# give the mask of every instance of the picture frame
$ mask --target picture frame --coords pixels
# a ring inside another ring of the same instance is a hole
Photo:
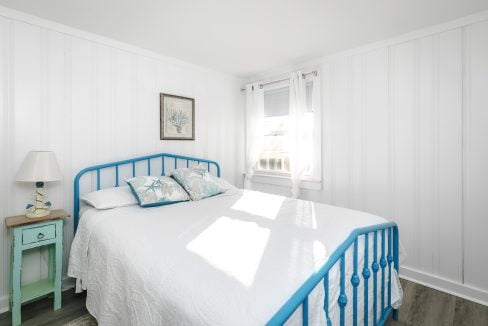
[[[195,100],[192,98],[168,94],[160,93],[160,140],[195,140]]]

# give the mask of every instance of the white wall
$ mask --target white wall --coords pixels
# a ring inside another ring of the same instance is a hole
[[[22,185],[14,181],[16,170],[29,150],[44,149],[55,151],[64,176],[63,182],[48,185],[49,197],[55,207],[62,207],[72,212],[73,176],[81,168],[91,165],[150,153],[165,152],[184,154],[217,160],[221,165],[224,178],[235,183],[238,163],[236,156],[238,117],[242,111],[242,96],[239,91],[242,82],[230,76],[153,54],[146,51],[49,22],[16,13],[14,19],[8,10],[0,8],[0,181],[0,220],[0,311],[7,309],[10,241],[2,217],[22,213],[34,189],[32,184]],[[192,97],[196,100],[196,141],[159,141],[159,96],[160,92]],[[36,280],[47,274],[45,254],[35,250],[25,256],[22,281]],[[72,236],[72,219],[64,228],[65,269]]]
[[[461,24],[457,22],[362,48],[318,61],[323,75],[323,191],[304,190],[304,198],[374,213],[396,221],[399,225],[402,240],[408,254],[401,271],[405,277],[488,304],[488,169],[488,31],[488,14],[481,21]],[[259,190],[288,195],[289,188],[255,182],[254,187]]]

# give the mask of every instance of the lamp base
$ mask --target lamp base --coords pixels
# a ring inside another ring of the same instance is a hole
[[[27,218],[37,218],[46,216],[50,214],[50,210],[45,208],[39,208],[41,209],[37,209],[32,212],[28,212],[26,215]]]
[[[43,190],[44,182],[36,182],[36,186],[35,203],[34,205],[30,204],[26,206],[27,210],[26,217],[29,218],[38,218],[46,216],[50,214],[50,209],[49,209],[51,205],[50,202],[43,203],[44,196],[45,194]]]

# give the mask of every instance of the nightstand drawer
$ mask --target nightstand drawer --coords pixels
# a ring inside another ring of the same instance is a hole
[[[50,224],[39,227],[35,227],[23,230],[22,231],[22,244],[24,245],[56,238],[56,228],[55,224]]]

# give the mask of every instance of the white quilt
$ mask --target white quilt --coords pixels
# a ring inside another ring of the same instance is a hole
[[[136,205],[106,210],[89,209],[84,212],[71,248],[68,275],[77,279],[77,292],[87,288],[87,308],[101,325],[264,325],[274,314],[349,235],[353,229],[386,222],[383,218],[362,212],[252,191],[230,190],[226,194],[198,201],[143,209]],[[323,299],[323,287],[320,283],[309,298],[310,325],[324,324]],[[340,319],[337,299],[339,292],[338,270],[336,265],[330,273],[330,316],[333,321]],[[350,282],[352,267],[352,250],[348,250],[346,257],[348,274],[346,280],[349,302],[346,308],[346,324],[352,324],[352,289]],[[363,280],[358,288],[359,325],[363,319]],[[290,319],[287,324],[301,324],[301,308]],[[363,241],[359,241],[359,272],[363,266]],[[394,286],[393,302],[401,301],[401,290]],[[380,293],[381,273],[378,273],[378,296]],[[372,260],[372,238],[370,239],[370,264]],[[369,284],[372,303],[372,277]]]

